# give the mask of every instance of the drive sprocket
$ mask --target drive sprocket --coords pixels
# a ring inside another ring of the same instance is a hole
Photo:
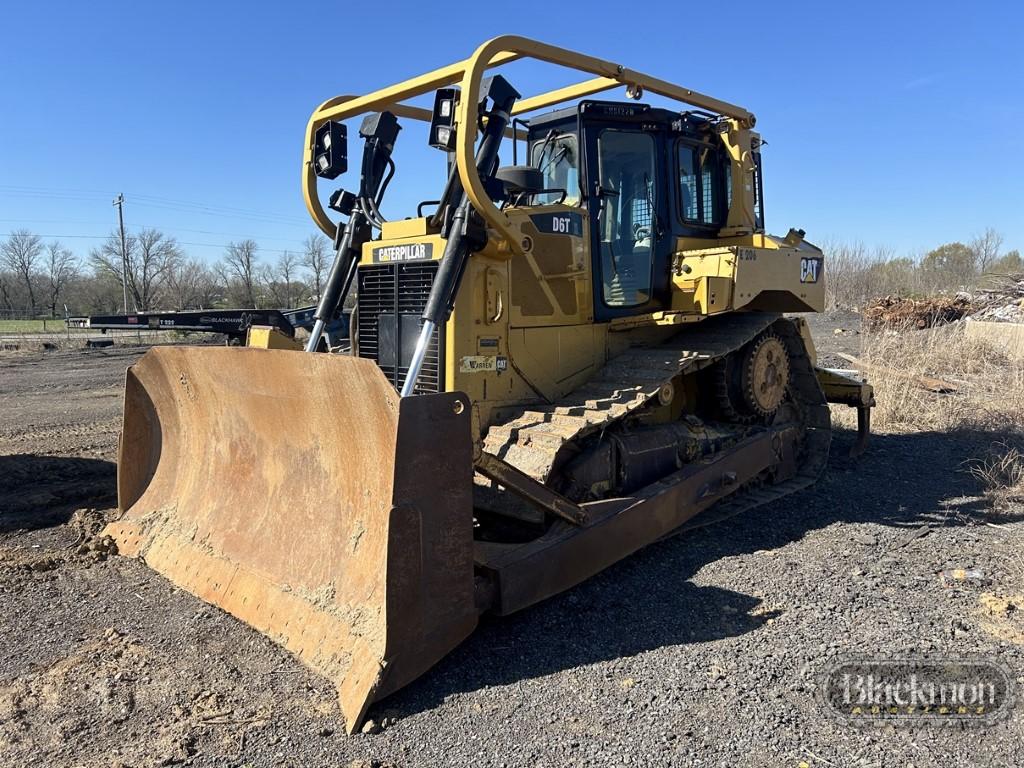
[[[720,411],[728,418],[742,424],[752,424],[770,417],[781,405],[790,382],[790,360],[784,344],[775,333],[769,331],[761,335],[717,365],[715,370],[716,382],[716,394]]]
[[[780,338],[771,332],[763,335],[751,345],[745,356],[742,372],[742,387],[744,402],[749,410],[761,416],[770,416],[782,403],[789,383],[790,373],[789,357]]]

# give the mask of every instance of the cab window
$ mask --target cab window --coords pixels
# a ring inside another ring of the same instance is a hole
[[[718,152],[708,146],[691,144],[680,141],[677,145],[677,150],[680,193],[679,199],[680,215],[685,223],[707,226],[719,226],[724,219],[722,187],[726,182],[721,157]]]
[[[598,135],[598,199],[599,211],[597,222],[604,302],[611,307],[626,307],[640,305],[650,301],[652,290],[653,249],[657,226],[655,195],[655,140],[650,134],[607,128]]]
[[[753,152],[752,155],[754,163],[754,206],[755,224],[758,229],[764,231],[763,190],[763,182],[761,158],[761,152]]]
[[[568,205],[577,205],[580,201],[580,186],[579,182],[577,137],[573,134],[565,134],[544,139],[535,143],[532,148],[531,164],[542,171],[544,182],[544,188],[551,190],[565,190],[566,194],[564,203]],[[539,195],[534,198],[535,204],[549,204],[556,203],[562,198],[561,191],[553,191]]]
[[[722,166],[719,154],[707,147],[703,147],[700,151],[701,185],[701,223],[717,226],[722,222],[721,209],[721,189],[723,180]]]
[[[698,188],[697,171],[698,165],[696,148],[680,143],[678,155],[679,160],[681,214],[685,222],[696,222],[700,220],[700,216],[698,204]]]

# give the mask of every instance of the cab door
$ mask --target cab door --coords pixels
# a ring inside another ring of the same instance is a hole
[[[594,261],[594,297],[595,321],[605,321],[618,317],[649,313],[667,308],[671,241],[667,226],[667,199],[664,176],[663,139],[660,131],[647,129],[638,122],[615,122],[603,120],[586,120],[584,124],[588,185],[587,194],[591,225],[591,244]]]

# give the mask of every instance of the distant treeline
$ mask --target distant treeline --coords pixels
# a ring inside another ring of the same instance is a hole
[[[983,278],[990,275],[1016,275],[1024,272],[1024,263],[1018,250],[1003,251],[1003,237],[995,229],[989,228],[966,243],[956,242],[944,244],[918,257],[896,256],[892,250],[884,247],[871,249],[859,243],[826,242],[821,246],[825,253],[826,295],[828,307],[858,308],[874,298],[890,295],[913,297],[968,290],[984,282]]]
[[[258,244],[250,239],[229,243],[221,259],[211,265],[190,257],[174,238],[154,229],[143,229],[126,237],[128,311],[149,311],[167,309],[203,309],[225,307],[290,308],[316,302],[333,257],[329,241],[320,234],[309,235],[296,251],[285,251],[272,260],[262,257]],[[1024,265],[1018,250],[1003,252],[1003,237],[991,227],[967,243],[946,243],[918,257],[898,256],[885,246],[872,249],[858,243],[825,242],[827,303],[831,307],[859,307],[871,299],[885,295],[927,295],[970,288],[984,275],[1024,273]],[[71,314],[117,313],[123,309],[122,258],[120,237],[114,233],[82,258],[58,241],[47,241],[27,230],[18,230],[0,242],[0,317],[63,317],[65,305]]]
[[[189,256],[174,238],[154,229],[143,229],[125,238],[127,270],[124,270],[120,237],[116,232],[82,258],[58,240],[47,241],[27,230],[17,230],[0,242],[0,318],[63,317],[65,305],[71,314],[119,313],[124,307],[124,282],[127,286],[128,311],[148,311],[168,309],[203,309],[223,307],[291,308],[315,302],[319,295],[333,256],[328,239],[319,234],[309,235],[296,251],[285,251],[272,260],[262,258],[258,244],[250,239],[229,243],[221,259],[211,265]]]

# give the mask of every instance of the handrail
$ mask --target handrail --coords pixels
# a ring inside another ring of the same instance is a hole
[[[742,128],[753,128],[756,118],[744,108],[624,67],[618,64],[518,36],[507,35],[494,38],[479,46],[469,58],[362,96],[338,96],[324,102],[314,111],[307,124],[303,160],[303,192],[308,212],[323,232],[333,238],[337,229],[320,203],[313,160],[315,130],[327,120],[341,120],[367,113],[387,109],[398,115],[420,120],[429,119],[429,111],[401,102],[446,86],[460,84],[462,92],[457,113],[456,161],[461,182],[471,202],[487,223],[501,234],[513,253],[522,253],[522,247],[507,215],[495,206],[486,192],[474,162],[479,93],[482,79],[488,69],[523,58],[531,58],[596,75],[590,80],[519,100],[513,114],[521,114],[626,85],[635,93],[644,90],[734,119]]]

